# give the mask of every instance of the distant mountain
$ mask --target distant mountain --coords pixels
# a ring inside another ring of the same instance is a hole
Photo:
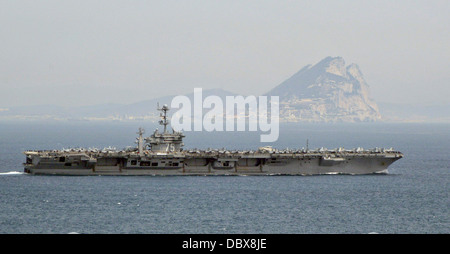
[[[267,96],[279,96],[281,121],[336,122],[388,121],[393,122],[450,122],[449,112],[450,104],[424,107],[416,105],[410,105],[386,103],[380,104],[380,110],[375,102],[370,99],[368,86],[359,67],[355,64],[346,65],[343,57],[327,57],[315,65],[307,65],[292,76],[265,94]],[[0,119],[51,119],[74,120],[137,120],[154,121],[159,119],[159,112],[155,110],[157,103],[170,105],[174,95],[156,98],[129,104],[103,104],[99,105],[64,107],[52,105],[23,106],[7,108],[0,108]],[[221,89],[203,90],[203,99],[211,95],[219,96],[226,103],[225,96],[236,96],[237,94]],[[193,93],[185,95],[193,101]],[[381,119],[380,111],[384,115]]]
[[[313,66],[308,65],[303,68],[285,81],[265,94],[268,96],[280,96],[280,116],[286,120],[295,121],[329,122],[344,121],[342,122],[369,121],[376,121],[381,119],[378,107],[374,101],[370,99],[369,92],[369,87],[364,78],[362,73],[356,64],[345,65],[345,60],[341,57],[328,57]]]
[[[130,104],[118,104],[114,103],[85,106],[63,107],[54,105],[21,106],[17,107],[5,108],[0,108],[0,119],[45,119],[68,120],[150,120],[159,119],[159,111],[156,110],[158,102],[161,106],[164,104],[171,105],[171,101],[177,95],[171,95],[142,101]],[[225,102],[226,96],[236,96],[237,94],[217,88],[215,89],[202,90],[202,95],[203,99],[208,96],[213,95],[220,97]],[[194,92],[186,95],[193,103],[194,100]]]

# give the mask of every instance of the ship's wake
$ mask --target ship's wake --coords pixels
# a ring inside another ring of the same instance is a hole
[[[0,172],[0,176],[7,175],[20,175],[25,174],[27,173],[16,171],[12,171],[8,172]]]

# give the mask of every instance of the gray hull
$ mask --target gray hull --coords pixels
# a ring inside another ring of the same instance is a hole
[[[357,153],[337,156],[333,154],[305,154],[301,155],[293,154],[273,155],[262,154],[251,156],[222,157],[218,156],[158,156],[135,157],[131,156],[118,156],[100,157],[96,161],[82,160],[83,156],[65,156],[64,162],[60,161],[61,156],[51,157],[34,157],[35,161],[25,165],[25,172],[32,174],[51,175],[153,175],[167,176],[172,175],[310,175],[333,174],[362,174],[387,173],[388,166],[403,156],[395,153],[361,154]]]
[[[157,129],[150,137],[143,138],[144,130],[140,128],[138,132],[137,147],[118,151],[110,148],[106,148],[100,151],[96,149],[72,149],[40,151],[26,151],[25,173],[34,174],[57,175],[307,175],[330,174],[361,174],[386,173],[389,165],[403,156],[400,152],[378,148],[366,151],[360,148],[352,150],[345,150],[341,148],[332,150],[322,149],[312,151],[308,149],[296,150],[278,150],[268,146],[260,148],[256,151],[242,151],[218,149],[199,150],[195,149],[186,151],[182,149],[184,134],[176,131],[169,133],[167,129],[168,122],[167,115],[168,107],[165,105],[157,110],[162,111],[160,124],[164,126],[164,130],[161,134]]]

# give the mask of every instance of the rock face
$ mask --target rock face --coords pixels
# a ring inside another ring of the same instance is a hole
[[[369,98],[369,88],[359,68],[356,64],[351,64],[345,67],[345,60],[341,57],[328,57],[313,66],[307,65],[291,77],[264,95],[271,96],[279,96],[280,106],[280,118],[284,120],[291,121],[328,122],[347,122],[376,121],[381,119],[377,104]]]

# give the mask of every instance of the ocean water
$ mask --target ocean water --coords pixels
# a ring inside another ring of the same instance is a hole
[[[147,129],[148,136],[156,126],[139,122],[128,123],[116,122],[101,123],[83,122],[67,122],[9,121],[0,123],[0,233],[67,233],[74,232],[90,234],[97,233],[232,233],[325,233],[329,234],[342,233],[450,233],[450,188],[450,124],[282,124],[279,141],[271,145],[278,148],[304,148],[308,138],[310,148],[392,147],[404,153],[405,157],[389,167],[389,173],[381,175],[266,176],[173,176],[169,177],[133,176],[33,176],[22,173],[24,158],[22,151],[29,149],[58,149],[72,147],[102,147],[113,146],[120,148],[134,145],[137,128],[141,126]],[[203,148],[256,149],[264,144],[259,143],[260,132],[224,132],[220,133],[196,132],[187,132],[185,140],[186,148],[195,147]]]

